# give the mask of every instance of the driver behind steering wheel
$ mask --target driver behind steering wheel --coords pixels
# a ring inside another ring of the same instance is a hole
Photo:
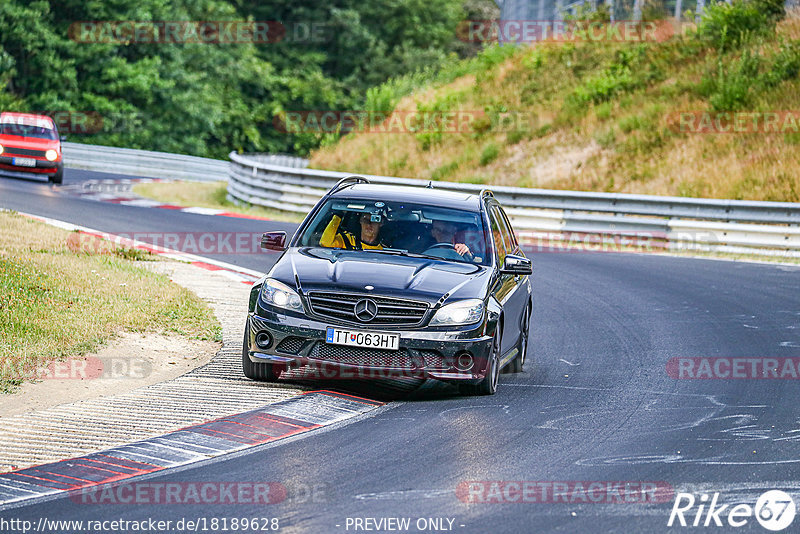
[[[467,245],[463,243],[455,243],[455,235],[458,228],[455,224],[447,221],[439,220],[434,220],[431,229],[431,236],[433,240],[433,244],[447,244],[452,245],[454,250],[465,259],[471,262],[474,256]]]

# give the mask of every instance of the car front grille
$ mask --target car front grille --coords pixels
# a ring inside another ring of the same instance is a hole
[[[447,370],[451,368],[450,362],[446,361],[442,354],[438,351],[434,350],[420,350],[416,351],[424,358],[426,369]]]
[[[30,156],[45,157],[45,152],[47,151],[21,148],[5,146],[3,153],[9,155]]]
[[[350,347],[319,342],[314,347],[309,356],[313,358],[342,364],[366,367],[393,368],[409,369],[415,367],[406,350],[390,351],[357,347]]]
[[[441,353],[435,350],[427,350],[401,349],[397,351],[393,351],[329,344],[318,341],[309,354],[310,358],[348,365],[367,367],[410,369],[446,370],[451,368],[451,364],[446,360]]]
[[[324,292],[309,292],[309,302],[312,312],[319,316],[342,320],[354,323],[384,326],[405,326],[416,325],[422,322],[428,309],[428,305],[422,302],[396,298],[366,295]],[[362,321],[356,316],[355,305],[363,299],[373,300],[377,307],[377,315],[369,321]]]
[[[279,352],[290,354],[296,354],[300,352],[305,341],[303,338],[292,336],[290,336],[283,339],[278,345],[276,349]]]

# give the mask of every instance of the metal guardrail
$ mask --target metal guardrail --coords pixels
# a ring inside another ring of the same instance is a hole
[[[228,174],[228,161],[159,152],[63,142],[62,147],[66,167],[110,173],[165,179],[177,179],[195,181],[226,181]]]
[[[800,203],[747,201],[568,191],[506,187],[493,187],[494,196],[503,204],[523,239],[529,241],[554,240],[556,235],[572,234],[620,236],[633,241],[646,237],[666,242],[669,248],[715,250],[773,255],[800,256]],[[306,160],[286,157],[282,160],[260,155],[254,157],[231,152],[227,195],[231,200],[289,212],[306,213],[336,181],[353,173],[306,169]],[[428,181],[415,179],[365,175],[373,183],[416,186],[428,185]],[[447,182],[434,182],[434,186],[438,189],[477,194],[483,187],[478,185]]]

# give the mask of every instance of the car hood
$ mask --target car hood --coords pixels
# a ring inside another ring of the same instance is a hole
[[[0,145],[11,147],[38,150],[46,150],[51,149],[60,150],[60,140],[54,140],[31,137],[27,137],[8,135],[0,135]]]
[[[449,301],[464,298],[481,298],[485,295],[492,270],[478,265],[434,259],[402,256],[384,253],[318,248],[292,248],[287,250],[268,275],[294,288],[298,284],[304,293],[316,290],[352,292],[398,297],[424,301],[433,305],[447,293]],[[370,291],[365,286],[373,286]]]

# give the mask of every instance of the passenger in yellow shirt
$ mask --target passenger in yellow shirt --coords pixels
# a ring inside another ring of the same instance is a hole
[[[372,221],[370,213],[362,213],[359,218],[359,221],[361,229],[360,236],[356,236],[340,227],[342,219],[339,215],[334,215],[320,238],[320,246],[334,248],[344,248],[349,250],[374,249],[383,249],[379,235],[385,219],[382,215],[380,222]]]

